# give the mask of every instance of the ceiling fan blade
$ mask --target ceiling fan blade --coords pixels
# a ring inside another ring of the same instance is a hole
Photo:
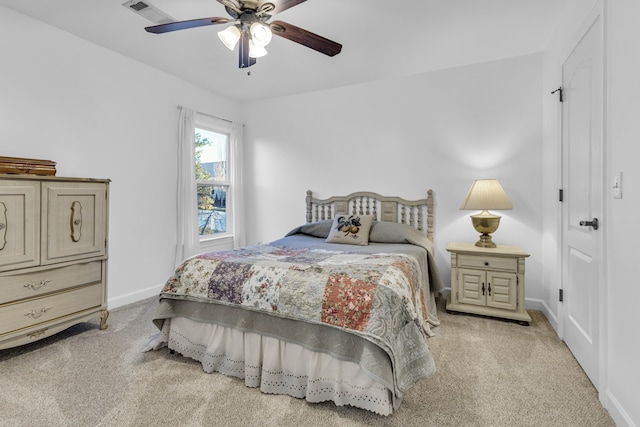
[[[265,4],[271,4],[276,7],[273,10],[269,11],[269,15],[274,15],[288,9],[293,7],[306,1],[307,0],[263,0],[259,2],[258,10],[261,10]]]
[[[183,21],[174,22],[152,26],[145,27],[146,31],[151,33],[158,34],[204,26],[228,23],[234,21],[230,19],[218,17],[212,17],[208,18],[205,18]]]
[[[341,52],[342,45],[318,35],[288,23],[281,21],[275,21],[270,24],[273,34],[303,45],[329,56],[334,56]]]

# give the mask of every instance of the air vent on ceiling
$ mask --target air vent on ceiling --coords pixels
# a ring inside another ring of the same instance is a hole
[[[157,24],[163,24],[173,22],[176,20],[149,3],[137,0],[132,0],[124,3],[123,5],[151,22]]]

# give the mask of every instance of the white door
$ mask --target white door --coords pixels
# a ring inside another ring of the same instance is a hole
[[[561,305],[562,337],[595,386],[599,388],[600,332],[600,309],[601,291],[604,284],[602,248],[603,242],[602,218],[603,206],[603,123],[604,119],[603,108],[604,81],[603,76],[603,17],[599,14],[591,19],[582,36],[563,64],[562,69],[563,102],[562,106],[563,204],[562,235],[562,273],[563,301]]]

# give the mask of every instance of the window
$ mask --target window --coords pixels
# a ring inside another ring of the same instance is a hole
[[[195,133],[195,167],[197,190],[198,226],[198,232],[201,241],[231,234],[232,230],[227,201],[227,197],[230,193],[229,133],[222,129],[215,129],[210,126],[205,126],[200,122],[196,120]]]

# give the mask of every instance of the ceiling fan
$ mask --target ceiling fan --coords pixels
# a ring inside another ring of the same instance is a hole
[[[222,24],[234,23],[218,33],[221,40],[229,49],[234,50],[239,43],[239,68],[248,68],[256,63],[256,59],[267,54],[265,47],[270,41],[273,34],[303,45],[329,56],[334,56],[341,52],[342,45],[333,41],[288,23],[281,21],[268,22],[274,15],[302,3],[307,0],[216,0],[223,5],[231,18],[213,17],[174,22],[151,26],[144,28],[147,32],[159,34],[197,27]]]

